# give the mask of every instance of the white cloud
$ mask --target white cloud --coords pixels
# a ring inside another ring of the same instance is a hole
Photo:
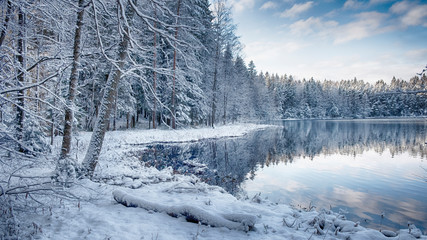
[[[406,26],[416,26],[421,25],[425,27],[427,27],[427,5],[421,5],[411,9],[401,18],[402,23]]]
[[[381,4],[393,1],[394,0],[370,0],[369,3],[370,5],[374,5]]]
[[[280,17],[290,18],[294,17],[297,15],[309,10],[309,9],[313,7],[314,4],[313,1],[311,1],[301,4],[295,4],[289,9],[288,9],[281,13]]]
[[[343,25],[336,29],[334,36],[334,43],[338,44],[343,43],[354,40],[358,40],[366,38],[377,34],[386,32],[392,29],[389,27],[385,27],[384,25],[388,15],[383,13],[375,12],[365,12],[357,15],[356,20],[347,24]]]
[[[266,2],[259,8],[262,10],[273,9],[277,7],[277,4],[275,2],[269,1],[267,2]]]
[[[398,2],[392,5],[392,7],[390,9],[391,12],[394,13],[401,14],[406,12],[407,11],[411,8],[411,5],[406,1],[401,1],[403,2]]]
[[[289,192],[293,192],[300,191],[303,189],[307,189],[308,187],[308,186],[304,184],[291,179],[292,180],[287,181],[283,185],[283,182],[279,184],[283,186],[282,188]]]
[[[328,39],[332,38],[334,44],[342,44],[354,40],[358,40],[366,38],[376,34],[387,32],[393,29],[393,26],[387,26],[386,21],[388,18],[388,14],[376,12],[363,12],[355,16],[355,20],[349,23],[340,25],[337,21],[329,20],[325,20],[319,17],[313,17],[295,22],[289,26],[289,31],[293,34],[301,36],[313,35],[322,39]]]
[[[344,3],[343,8],[346,9],[366,9],[375,5],[383,4],[389,2],[393,0],[370,0],[369,2],[354,0],[348,0]]]
[[[359,9],[363,7],[364,7],[364,3],[362,2],[360,2],[356,0],[347,0],[344,4],[344,9]]]
[[[427,4],[421,5],[417,5],[416,3],[407,1],[401,1],[403,2],[394,3],[390,9],[390,12],[399,15],[399,21],[402,27],[415,26],[422,26],[427,27]]]
[[[381,49],[378,53],[374,53],[375,47],[367,45],[359,46],[357,44],[334,46],[324,42],[319,42],[318,38],[306,38],[294,41],[284,40],[286,37],[275,39],[270,39],[270,41],[249,42],[244,50],[248,54],[246,60],[251,59],[255,61],[257,69],[274,73],[293,75],[297,79],[308,78],[313,77],[320,80],[327,79],[338,81],[344,79],[351,79],[355,77],[373,83],[381,79],[389,81],[395,76],[402,79],[408,80],[416,74],[421,68],[425,66],[425,54],[427,49],[422,49],[415,51],[402,52],[398,49]]]
[[[328,35],[332,30],[334,28],[338,26],[338,22],[334,21],[323,21],[321,18],[311,17],[305,20],[300,20],[294,23],[289,26],[291,33],[298,35],[308,35],[315,34],[324,37]]]
[[[250,9],[254,7],[255,1],[256,0],[232,0],[231,3],[231,5],[236,12],[241,12],[247,9]]]
[[[367,9],[378,9],[374,6],[384,3],[389,0],[357,0],[365,4],[359,9],[346,11],[343,7],[325,15],[310,15],[320,3],[310,0],[303,0],[287,4],[287,10],[281,15],[290,19],[283,19],[280,31],[270,25],[260,30],[259,34],[254,34],[252,42],[246,42],[245,51],[248,59],[253,59],[258,69],[272,73],[291,74],[298,79],[307,78],[339,80],[356,78],[371,82],[381,79],[389,82],[393,76],[408,80],[425,65],[426,48],[414,42],[414,46],[408,45],[407,39],[393,38],[394,33],[386,36],[378,36],[385,32],[404,30],[403,25],[407,26],[427,24],[427,11],[425,3],[420,4],[421,1],[401,1],[395,4],[390,3],[388,11],[382,5],[378,11],[372,11]],[[286,0],[256,0],[260,7],[265,4],[264,9],[269,9],[269,2],[273,2],[280,6]],[[263,40],[258,40],[260,36]]]

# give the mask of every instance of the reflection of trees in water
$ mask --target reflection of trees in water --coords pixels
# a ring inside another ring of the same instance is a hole
[[[282,137],[282,141],[292,141],[286,139],[292,139],[297,142],[293,143],[292,150],[285,150],[287,155],[294,156],[314,157],[319,154],[333,154],[354,155],[363,153],[364,151],[373,149],[377,152],[382,153],[386,150],[390,151],[392,155],[408,151],[415,156],[426,157],[426,148],[425,144],[427,132],[427,124],[424,120],[418,121],[409,121],[363,120],[358,121],[285,121]]]
[[[323,154],[329,155],[334,154],[353,155],[360,154],[367,150],[373,149],[380,153],[389,150],[392,155],[408,151],[413,154],[426,158],[426,148],[425,144],[427,133],[427,124],[422,121],[410,121],[406,123],[398,121],[361,121],[285,121],[282,128],[273,128],[252,133],[243,138],[204,140],[196,143],[147,146],[142,156],[142,160],[148,164],[160,168],[171,166],[180,173],[192,173],[198,175],[208,183],[221,186],[229,192],[234,193],[238,192],[240,183],[244,181],[246,177],[253,178],[258,167],[262,167],[281,162],[290,163],[296,158],[301,157],[313,158],[318,155]],[[204,163],[208,168],[201,171],[195,162]]]
[[[149,165],[160,169],[171,166],[176,171],[183,173],[191,173],[197,175],[210,184],[219,185],[231,193],[238,193],[240,183],[244,181],[247,175],[254,177],[258,165],[267,159],[267,155],[275,155],[275,143],[280,137],[279,131],[261,131],[250,134],[244,138],[205,140],[196,143],[182,144],[173,144],[167,145],[161,144],[145,146],[146,148],[142,153],[142,161]],[[201,170],[195,162],[204,163],[208,168]],[[275,137],[270,136],[274,133]]]

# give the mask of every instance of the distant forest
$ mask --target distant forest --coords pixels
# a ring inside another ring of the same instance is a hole
[[[273,105],[275,109],[276,117],[308,119],[311,118],[357,118],[380,117],[422,116],[427,115],[427,78],[424,74],[421,78],[416,76],[407,81],[393,78],[390,84],[385,83],[382,79],[374,84],[367,83],[362,80],[343,80],[339,82],[329,81],[316,81],[312,79],[299,81],[293,80],[292,76],[288,77],[286,76],[280,77],[276,75],[272,76],[267,74],[259,76],[266,81],[268,90],[273,98]]]

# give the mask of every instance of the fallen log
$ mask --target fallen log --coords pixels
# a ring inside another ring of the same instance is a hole
[[[116,190],[112,193],[115,200],[119,203],[127,207],[138,207],[146,210],[158,212],[164,212],[173,217],[177,217],[181,216],[185,217],[187,221],[198,223],[215,227],[225,227],[232,230],[248,231],[253,230],[256,220],[256,216],[245,214],[217,214],[209,212],[199,207],[187,205],[175,206],[169,206],[144,200],[126,193],[120,190]]]

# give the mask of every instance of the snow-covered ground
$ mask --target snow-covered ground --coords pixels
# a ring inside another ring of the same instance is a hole
[[[194,176],[186,176],[174,173],[170,167],[160,171],[151,167],[145,167],[132,152],[141,148],[141,144],[156,142],[179,142],[196,141],[207,138],[239,137],[249,132],[272,126],[249,124],[241,124],[209,128],[174,130],[136,130],[107,132],[98,167],[95,173],[97,181],[79,180],[68,191],[76,197],[61,200],[43,214],[39,213],[28,214],[27,219],[34,233],[33,237],[41,239],[416,239],[414,238],[427,239],[415,226],[395,232],[386,231],[382,233],[376,230],[367,229],[354,222],[345,220],[345,216],[326,210],[294,209],[287,205],[273,203],[257,195],[239,199],[229,194],[219,187],[206,184]],[[90,133],[79,133],[73,140],[73,154],[78,160],[82,160],[90,138]],[[200,219],[205,225],[186,221],[191,217]],[[125,207],[113,198],[114,192],[117,199],[136,207]],[[59,150],[60,138],[54,149]]]

